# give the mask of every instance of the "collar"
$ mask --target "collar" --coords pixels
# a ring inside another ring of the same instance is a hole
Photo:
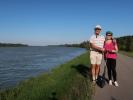
[[[98,35],[95,34],[93,35],[97,38],[102,35],[98,34],[100,35]]]

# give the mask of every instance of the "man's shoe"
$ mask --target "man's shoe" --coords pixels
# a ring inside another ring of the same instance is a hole
[[[93,85],[96,85],[96,80],[93,80]]]

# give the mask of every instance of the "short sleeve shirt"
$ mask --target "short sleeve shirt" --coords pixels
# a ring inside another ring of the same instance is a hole
[[[105,37],[101,35],[98,35],[96,38],[96,35],[92,35],[90,38],[89,42],[90,40],[90,44],[91,43],[98,47],[103,48],[105,39]],[[93,49],[91,48],[90,48],[91,50]]]

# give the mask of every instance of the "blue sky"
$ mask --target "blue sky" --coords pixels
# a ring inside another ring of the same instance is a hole
[[[131,0],[0,0],[0,42],[13,43],[24,43],[32,45],[64,44],[65,43],[79,43],[85,40],[88,40],[89,38],[93,33],[93,29],[96,24],[100,24],[101,25],[103,29],[102,34],[104,35],[106,31],[111,30],[114,34],[115,37],[127,35],[133,35],[132,29],[133,27],[133,5],[132,7],[133,1]]]

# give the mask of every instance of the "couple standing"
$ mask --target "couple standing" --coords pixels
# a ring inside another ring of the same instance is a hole
[[[116,61],[117,55],[116,53],[118,52],[118,48],[116,40],[113,39],[113,33],[111,31],[107,31],[106,33],[106,37],[102,36],[100,33],[102,29],[100,25],[97,25],[94,29],[95,32],[94,35],[91,36],[90,41],[90,59],[92,67],[92,79],[94,83],[95,83],[98,77],[100,70],[100,66],[102,61],[103,55],[105,60],[106,58],[106,63],[108,71],[109,85],[112,85],[114,81],[114,85],[117,86],[118,86],[117,78],[116,67]],[[112,80],[113,77],[113,82]]]

